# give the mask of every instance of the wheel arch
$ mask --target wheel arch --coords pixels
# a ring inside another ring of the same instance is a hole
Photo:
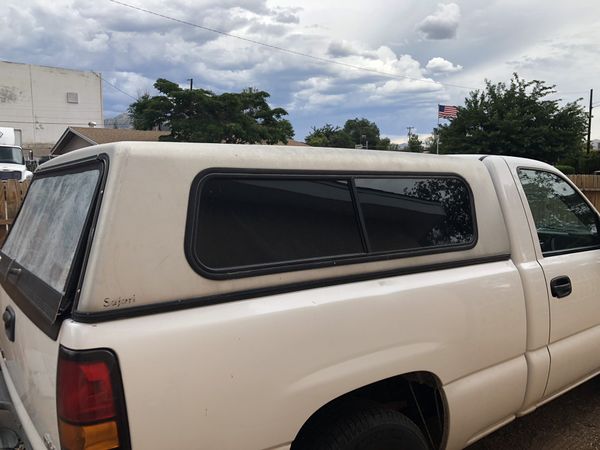
[[[291,450],[302,448],[302,443],[337,416],[352,410],[358,410],[372,406],[381,406],[398,411],[404,414],[418,426],[427,438],[433,449],[442,448],[447,438],[448,418],[448,407],[442,384],[438,376],[428,371],[414,371],[383,379],[360,387],[338,396],[324,404],[307,417],[297,433],[291,446]]]

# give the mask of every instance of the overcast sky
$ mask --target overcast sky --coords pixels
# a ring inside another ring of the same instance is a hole
[[[449,1],[409,0],[169,0],[122,0],[127,3],[182,20],[257,41],[330,60],[392,74],[393,78],[282,52],[141,12],[104,0],[3,0],[0,18],[0,60],[97,71],[112,84],[134,97],[152,91],[152,84],[159,76],[186,85],[191,77],[195,86],[221,92],[253,87],[270,92],[272,105],[286,108],[298,139],[302,141],[312,127],[329,123],[341,126],[347,118],[364,117],[377,123],[382,133],[397,142],[405,140],[408,125],[414,127],[419,135],[428,135],[436,124],[437,103],[461,105],[470,89],[483,87],[484,79],[506,82],[514,71],[526,79],[541,79],[558,86],[557,98],[572,101],[582,96],[587,109],[590,88],[595,88],[597,108],[591,136],[600,139],[600,2],[593,0],[552,1],[546,0]],[[105,118],[125,111],[133,99],[106,84],[104,88]]]

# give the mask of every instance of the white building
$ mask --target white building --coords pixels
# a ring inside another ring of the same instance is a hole
[[[0,127],[11,127],[21,131],[23,149],[33,150],[36,156],[46,155],[61,136],[68,126],[89,126],[89,122],[95,122],[99,127],[103,127],[102,85],[100,75],[96,73],[49,67],[0,61]]]

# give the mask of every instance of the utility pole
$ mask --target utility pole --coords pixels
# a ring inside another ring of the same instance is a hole
[[[412,134],[412,130],[416,127],[411,126],[407,126],[409,127],[406,127],[408,131],[408,137],[410,140],[410,138]]]
[[[588,155],[590,152],[591,140],[591,131],[592,111],[593,89],[590,89],[589,114],[588,112],[588,126],[587,147],[587,151]]]
[[[436,146],[436,154],[440,155],[439,154],[439,143],[440,135],[439,137],[440,121],[440,105],[438,104],[437,122],[437,126],[435,130]]]
[[[193,78],[191,78],[187,80],[190,82],[190,91],[193,90]]]

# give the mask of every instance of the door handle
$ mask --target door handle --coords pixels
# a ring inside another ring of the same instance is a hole
[[[7,306],[2,316],[4,323],[5,332],[8,338],[13,343],[15,339],[15,318],[16,318],[14,310],[9,306]]]
[[[558,298],[562,298],[567,296],[571,294],[572,290],[572,286],[570,278],[567,276],[559,276],[552,279],[550,283],[551,292],[552,296]]]

